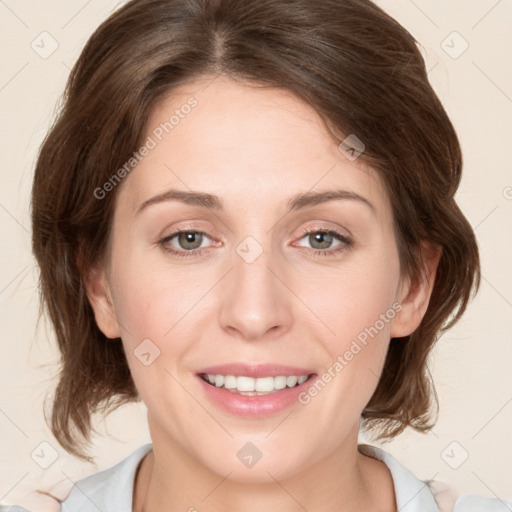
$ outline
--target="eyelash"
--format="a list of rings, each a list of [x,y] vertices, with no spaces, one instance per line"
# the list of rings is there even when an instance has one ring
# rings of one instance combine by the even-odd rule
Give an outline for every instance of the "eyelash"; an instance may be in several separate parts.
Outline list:
[[[306,236],[313,233],[320,233],[332,236],[338,239],[343,244],[333,249],[312,249],[314,257],[322,256],[327,257],[343,251],[353,246],[353,240],[349,237],[332,228],[314,228],[316,229],[307,230],[303,232],[299,239],[300,240]],[[179,230],[160,240],[158,243],[163,249],[163,250],[179,257],[186,257],[201,256],[207,248],[196,249],[189,251],[170,249],[166,244],[176,236],[182,233],[189,233],[205,235],[210,238],[206,232],[198,229],[182,229],[184,230]]]

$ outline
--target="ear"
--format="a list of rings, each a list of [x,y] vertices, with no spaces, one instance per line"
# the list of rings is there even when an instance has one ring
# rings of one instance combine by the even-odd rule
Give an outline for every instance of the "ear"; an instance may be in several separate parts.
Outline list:
[[[85,281],[87,296],[94,312],[96,322],[99,328],[107,338],[119,338],[121,334],[115,311],[111,293],[105,270],[102,264],[88,269]]]
[[[402,282],[397,293],[396,300],[401,303],[402,308],[391,322],[391,337],[403,337],[412,334],[419,326],[427,310],[434,284],[436,273],[442,252],[442,248],[436,245],[426,242],[422,244],[422,250],[424,261],[424,267],[421,273],[422,275],[413,280],[407,279]]]

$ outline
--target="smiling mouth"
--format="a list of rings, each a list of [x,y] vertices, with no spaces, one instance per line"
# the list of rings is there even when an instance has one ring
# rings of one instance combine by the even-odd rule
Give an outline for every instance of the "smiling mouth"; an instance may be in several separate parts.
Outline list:
[[[212,386],[234,393],[247,396],[258,396],[276,393],[283,390],[297,387],[303,384],[314,376],[315,374],[284,376],[253,377],[202,373],[198,375],[207,383]]]

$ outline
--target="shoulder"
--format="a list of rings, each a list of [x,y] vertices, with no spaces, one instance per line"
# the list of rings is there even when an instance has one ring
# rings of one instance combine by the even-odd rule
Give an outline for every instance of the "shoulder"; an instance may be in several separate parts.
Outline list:
[[[25,505],[0,505],[0,512],[61,512],[61,502],[58,498],[45,493],[41,497],[37,495],[38,491],[34,491],[31,496],[29,496],[23,501]]]
[[[56,486],[49,492],[41,491],[34,491],[22,504],[10,505],[0,505],[0,512],[75,512],[79,510],[83,512],[96,512],[100,510],[115,510],[119,512],[131,512],[134,481],[138,466],[142,459],[152,448],[152,443],[140,447],[124,459],[113,466],[85,477],[75,482],[68,480],[64,485]]]
[[[76,482],[67,498],[62,503],[62,512],[74,512],[78,510],[82,512],[92,512],[112,510],[119,512],[131,512],[135,477],[139,465],[143,458],[152,448],[152,444],[148,443],[138,448],[127,457],[113,466],[88,476]]]
[[[496,498],[489,498],[471,495],[462,495],[456,488],[441,480],[422,480],[417,477],[396,458],[382,448],[366,444],[358,444],[358,450],[365,455],[373,457],[385,463],[392,475],[398,510],[403,512],[512,512],[512,495],[506,499]]]
[[[491,498],[474,495],[462,494],[454,487],[443,481],[433,481],[426,482],[432,493],[441,512],[506,512],[512,510],[512,499]]]
[[[70,493],[73,483],[68,480],[63,480],[47,491],[37,489],[27,494],[19,504],[9,505],[4,505],[0,504],[0,512],[61,512],[61,503]]]
[[[457,500],[453,509],[453,512],[509,512],[512,508],[512,499],[489,498],[471,495],[463,495]]]
[[[27,509],[23,507],[17,505],[13,505],[9,506],[0,505],[0,512],[32,512]]]

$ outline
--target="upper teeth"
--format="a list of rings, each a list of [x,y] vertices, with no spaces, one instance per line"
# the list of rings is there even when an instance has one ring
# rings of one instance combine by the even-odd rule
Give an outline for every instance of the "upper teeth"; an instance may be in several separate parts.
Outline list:
[[[275,390],[280,390],[286,387],[293,387],[306,381],[309,375],[295,376],[273,376],[255,378],[244,376],[239,376],[215,374],[209,374],[206,376],[210,384],[232,390],[236,390],[242,392],[271,392]]]

